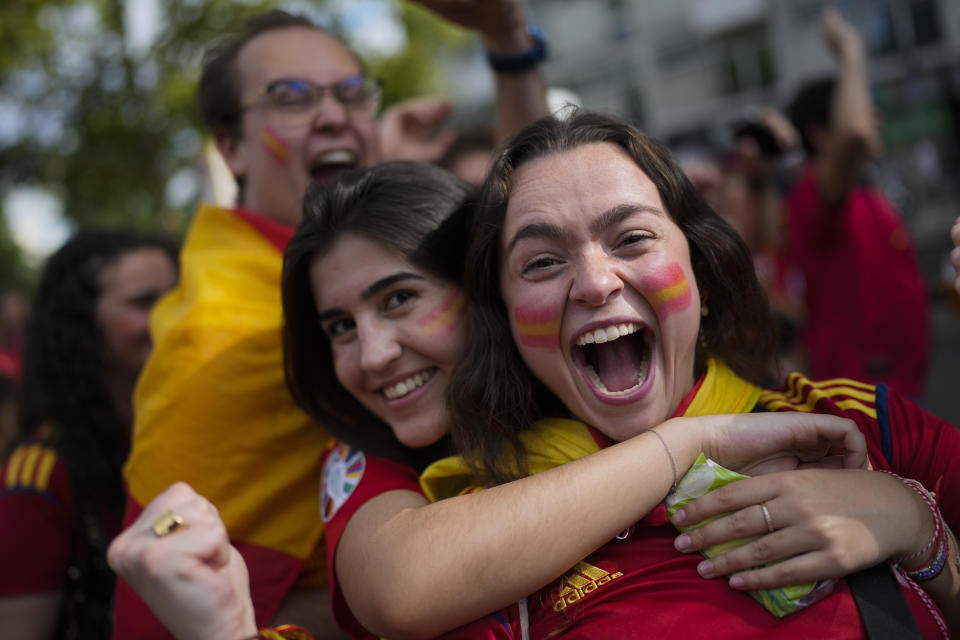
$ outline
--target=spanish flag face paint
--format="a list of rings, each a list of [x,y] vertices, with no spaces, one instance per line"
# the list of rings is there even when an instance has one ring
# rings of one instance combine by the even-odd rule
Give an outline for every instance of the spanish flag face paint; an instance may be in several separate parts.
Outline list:
[[[513,311],[513,321],[517,340],[522,346],[556,350],[560,349],[560,319],[559,310],[555,307],[517,306]]]
[[[462,293],[456,291],[450,293],[444,300],[427,311],[417,322],[419,327],[429,336],[435,339],[446,339],[460,326],[465,312],[465,299]]]
[[[690,306],[692,299],[690,287],[682,266],[677,261],[656,272],[641,279],[641,290],[653,307],[661,321],[672,314],[686,310]]]
[[[278,134],[274,128],[268,125],[264,127],[260,139],[261,144],[269,156],[278,164],[282,166],[287,166],[290,152],[288,143]]]

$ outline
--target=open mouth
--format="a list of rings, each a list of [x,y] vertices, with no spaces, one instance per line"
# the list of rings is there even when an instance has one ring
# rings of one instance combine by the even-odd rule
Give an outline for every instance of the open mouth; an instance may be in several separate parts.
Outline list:
[[[350,150],[334,150],[322,154],[314,158],[311,162],[309,169],[309,173],[312,180],[324,184],[328,184],[334,181],[341,172],[346,170],[355,168],[358,162],[358,158],[356,153]]]
[[[397,400],[405,397],[417,390],[431,380],[437,371],[437,367],[432,367],[418,372],[396,383],[381,389],[381,393],[389,400]]]
[[[596,327],[579,335],[572,350],[573,359],[595,392],[603,398],[617,399],[626,397],[641,389],[650,376],[652,355],[650,333],[643,325],[633,322],[622,322]]]

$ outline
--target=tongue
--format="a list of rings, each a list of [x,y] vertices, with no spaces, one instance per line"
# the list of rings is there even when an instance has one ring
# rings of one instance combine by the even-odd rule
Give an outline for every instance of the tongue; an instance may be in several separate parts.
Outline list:
[[[611,342],[595,346],[596,365],[595,369],[598,376],[608,391],[623,391],[636,385],[640,377],[643,357],[642,351],[632,344],[633,340],[629,338],[622,338]]]

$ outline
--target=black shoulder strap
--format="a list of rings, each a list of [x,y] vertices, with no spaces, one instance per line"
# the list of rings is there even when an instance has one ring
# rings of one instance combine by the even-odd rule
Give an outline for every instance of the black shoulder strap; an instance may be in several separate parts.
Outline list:
[[[922,636],[904,595],[889,565],[882,563],[873,567],[848,575],[846,579],[851,591],[869,640],[922,640]]]

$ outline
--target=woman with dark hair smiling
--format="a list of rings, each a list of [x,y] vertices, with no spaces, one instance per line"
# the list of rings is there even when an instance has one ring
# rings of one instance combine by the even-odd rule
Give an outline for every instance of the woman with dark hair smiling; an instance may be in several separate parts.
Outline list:
[[[797,457],[849,452],[848,465],[862,461],[863,439],[848,421],[821,417],[716,416],[669,421],[658,428],[660,438],[641,435],[582,461],[491,490],[430,504],[417,483],[419,470],[448,451],[447,385],[466,341],[460,280],[473,194],[465,184],[439,168],[407,163],[391,163],[345,174],[330,188],[311,187],[306,197],[304,220],[286,251],[283,285],[286,372],[292,393],[307,411],[345,442],[326,454],[321,506],[326,525],[334,609],[338,622],[353,638],[434,636],[481,618],[451,633],[452,638],[499,632],[499,618],[487,615],[549,582],[656,505],[668,491],[674,467],[687,469],[702,449],[733,468],[796,464]],[[110,548],[110,561],[178,638],[236,638],[255,633],[242,562],[226,540],[222,524],[210,504],[182,483],[159,495]],[[551,554],[538,553],[545,532],[579,527],[578,533],[551,546]],[[603,493],[607,507],[585,522],[582,511],[598,506],[597,493]],[[554,498],[572,486],[583,490],[562,500]]]
[[[80,231],[46,261],[26,329],[19,420],[20,442],[0,472],[0,612],[0,638],[109,638],[115,577],[105,561],[107,545],[120,528],[124,503],[121,468],[129,449],[134,384],[152,349],[148,314],[159,298],[177,282],[177,246],[165,238],[141,236],[130,231]]]

